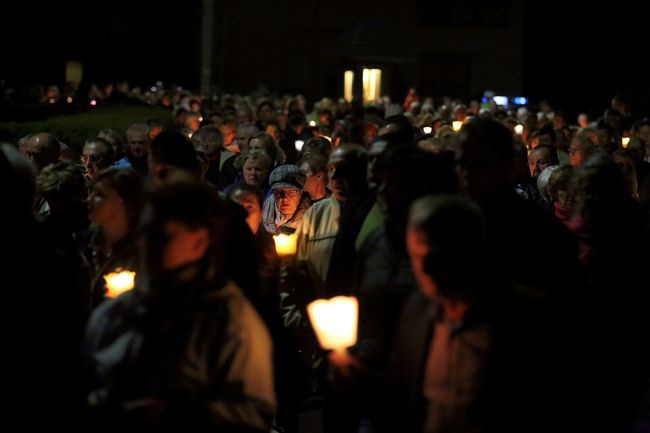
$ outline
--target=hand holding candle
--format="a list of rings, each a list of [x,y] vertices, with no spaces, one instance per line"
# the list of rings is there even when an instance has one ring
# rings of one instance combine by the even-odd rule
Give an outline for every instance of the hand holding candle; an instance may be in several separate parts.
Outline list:
[[[297,246],[297,238],[296,234],[288,235],[281,234],[273,236],[278,256],[283,257],[291,256],[296,254]]]
[[[104,275],[104,279],[106,283],[107,292],[106,295],[107,298],[114,298],[123,293],[130,290],[134,287],[135,272],[125,271],[118,270],[114,272]]]
[[[329,300],[321,299],[314,301],[307,306],[307,310],[313,327],[319,342],[322,348],[328,350],[333,350],[340,353],[344,352],[346,348],[355,344],[357,339],[358,313],[358,300],[354,297],[337,296]]]

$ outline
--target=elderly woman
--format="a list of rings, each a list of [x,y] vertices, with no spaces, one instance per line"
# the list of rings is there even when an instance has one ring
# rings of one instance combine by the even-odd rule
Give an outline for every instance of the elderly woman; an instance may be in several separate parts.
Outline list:
[[[265,132],[259,132],[250,139],[249,146],[249,150],[260,149],[265,151],[271,158],[273,167],[284,164],[287,158],[285,153],[275,142],[272,136]]]
[[[258,149],[245,152],[237,158],[236,165],[241,169],[241,176],[234,183],[244,183],[255,186],[260,189],[264,194],[268,188],[268,178],[273,164],[272,159],[265,151]]]
[[[266,231],[272,234],[290,234],[294,233],[304,214],[311,205],[308,194],[302,192],[305,180],[305,176],[297,166],[293,165],[282,165],[272,171],[270,177],[270,187],[273,194],[264,202],[263,217],[263,226]]]

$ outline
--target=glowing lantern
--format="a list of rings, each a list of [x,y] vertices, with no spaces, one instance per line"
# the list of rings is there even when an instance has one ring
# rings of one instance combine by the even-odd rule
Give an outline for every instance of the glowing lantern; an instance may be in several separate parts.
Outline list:
[[[460,131],[461,127],[462,129],[463,122],[461,121],[453,121],[452,124],[452,129],[456,132]]]
[[[279,256],[288,256],[296,254],[297,246],[297,236],[293,234],[289,235],[281,234],[273,236],[277,252]]]
[[[333,350],[336,352],[344,352],[345,349],[355,344],[357,339],[358,313],[358,300],[354,297],[337,296],[329,300],[321,299],[314,301],[307,306],[307,310],[313,327],[319,342],[322,348],[328,350]]]
[[[623,148],[627,148],[629,144],[630,138],[631,137],[622,137],[622,146]]]
[[[523,133],[523,129],[524,129],[523,125],[519,124],[517,124],[514,128],[515,133],[519,135],[521,135]]]
[[[106,283],[107,292],[106,297],[111,298],[117,297],[119,295],[134,288],[135,272],[125,271],[120,271],[119,269],[115,272],[104,275],[104,279]]]

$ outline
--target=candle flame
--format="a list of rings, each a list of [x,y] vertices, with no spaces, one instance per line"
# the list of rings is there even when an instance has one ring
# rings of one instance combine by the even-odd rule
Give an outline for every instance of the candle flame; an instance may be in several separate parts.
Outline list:
[[[134,286],[135,272],[115,270],[117,271],[105,275],[103,277],[106,283],[107,292],[106,296],[109,298],[113,298],[127,291],[131,290]]]
[[[279,256],[287,256],[295,254],[297,249],[297,237],[295,234],[289,235],[281,234],[273,236],[277,252]]]
[[[320,344],[323,349],[330,350],[340,351],[355,344],[357,339],[358,315],[358,300],[354,297],[337,296],[329,300],[321,299],[314,301],[307,306],[307,310],[316,335]]]

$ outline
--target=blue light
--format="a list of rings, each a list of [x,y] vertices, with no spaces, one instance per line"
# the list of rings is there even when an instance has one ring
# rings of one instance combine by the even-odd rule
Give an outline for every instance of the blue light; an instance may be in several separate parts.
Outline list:
[[[528,100],[526,97],[518,96],[519,97],[515,97],[513,100],[516,105],[524,105],[528,104]]]

